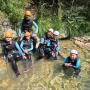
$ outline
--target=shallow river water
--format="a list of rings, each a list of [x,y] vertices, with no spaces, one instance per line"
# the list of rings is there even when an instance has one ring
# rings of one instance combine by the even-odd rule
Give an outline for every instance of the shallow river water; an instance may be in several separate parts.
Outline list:
[[[84,49],[82,49],[78,47],[71,41],[61,41],[61,54],[63,57],[67,57],[69,55],[69,51],[74,48],[78,50],[79,50],[79,55],[81,62],[81,72],[80,74],[81,78],[68,77],[64,76],[64,74],[62,68],[63,59],[60,56],[58,60],[53,61],[42,59],[38,61],[37,60],[36,62],[34,57],[32,58],[33,62],[32,60],[32,66],[31,64],[29,72],[25,73],[23,71],[22,62],[20,61],[19,60],[18,64],[20,71],[21,75],[17,78],[16,78],[11,69],[9,64],[5,64],[2,57],[0,59],[0,90],[90,90],[90,52]]]

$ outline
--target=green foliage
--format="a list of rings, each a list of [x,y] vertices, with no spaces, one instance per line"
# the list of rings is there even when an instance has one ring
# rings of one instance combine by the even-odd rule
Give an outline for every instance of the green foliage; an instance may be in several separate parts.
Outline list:
[[[76,7],[72,7],[74,8],[71,8],[71,10],[66,10],[64,14],[63,20],[65,25],[65,29],[67,33],[67,36],[70,38],[76,36],[81,36],[89,32],[90,28],[89,23],[87,22],[85,17],[80,15],[81,10],[83,10],[83,7],[79,7],[81,8],[77,7],[76,9]],[[88,27],[88,28],[87,29],[87,27]]]
[[[50,19],[48,18],[44,20],[41,18],[40,17],[38,21],[39,27],[39,35],[42,36],[46,30],[49,30],[47,29],[51,26]]]
[[[38,11],[38,18],[39,30],[39,34],[40,36],[44,34],[44,32],[46,32],[49,28],[53,28],[55,30],[61,31],[63,27],[63,24],[61,18],[58,17],[57,12],[55,12],[56,9],[59,9],[57,8],[54,10],[55,6],[54,5],[50,5],[49,2],[49,1],[45,3],[44,1],[40,0],[40,2],[38,6],[39,10]],[[50,0],[50,2],[51,2],[51,1]]]
[[[40,36],[44,34],[44,32],[46,32],[49,28],[53,28],[54,30],[58,30],[58,31],[62,30],[63,26],[63,24],[61,20],[57,17],[46,17],[44,18],[39,18],[38,20],[39,30],[39,34]]]
[[[9,19],[10,20],[14,27],[14,29],[18,27],[16,27],[18,23],[19,22],[20,22],[23,17],[24,6],[26,5],[27,1],[32,1],[36,4],[38,11],[38,19],[37,17],[39,28],[39,34],[40,36],[44,34],[44,32],[48,30],[50,28],[54,28],[55,30],[59,30],[61,33],[64,29],[64,32],[66,32],[68,37],[80,36],[85,34],[88,35],[90,34],[90,22],[86,20],[88,19],[89,21],[89,14],[90,16],[89,11],[90,11],[89,8],[89,0],[85,1],[81,0],[77,1],[79,0],[59,0],[61,1],[57,0],[48,0],[50,1],[44,0],[0,0],[0,11],[4,13],[5,13],[6,17],[7,15]],[[58,11],[59,11],[61,10],[60,14],[61,16],[58,15]]]
[[[25,4],[25,0],[0,0],[0,10],[5,13],[6,13],[8,17],[12,23],[13,24],[14,24],[21,20],[21,19],[23,15],[23,9]]]

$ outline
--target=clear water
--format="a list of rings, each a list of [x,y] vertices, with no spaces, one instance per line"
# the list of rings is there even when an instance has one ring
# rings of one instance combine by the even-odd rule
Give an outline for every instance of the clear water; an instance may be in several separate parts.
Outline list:
[[[20,71],[21,74],[17,79],[11,69],[9,64],[6,65],[2,59],[1,57],[0,64],[0,90],[90,90],[90,56],[89,51],[85,50],[86,49],[81,49],[75,45],[70,41],[64,41],[61,43],[61,47],[62,49],[61,54],[65,57],[70,54],[69,53],[70,49],[74,48],[78,49],[80,54],[79,56],[81,60],[81,69],[82,69],[80,74],[81,78],[79,79],[78,79],[71,77],[65,77],[63,73],[62,68],[63,59],[61,57],[59,60],[55,61],[51,61],[43,59],[40,59],[42,60],[36,62],[34,58],[33,59],[32,65],[31,66],[29,72],[25,73],[23,72],[22,61],[18,62],[18,64]]]

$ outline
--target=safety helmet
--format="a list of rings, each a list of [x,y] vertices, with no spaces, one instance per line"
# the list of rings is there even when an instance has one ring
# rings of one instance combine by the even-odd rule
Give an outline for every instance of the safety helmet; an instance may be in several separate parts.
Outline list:
[[[25,32],[25,36],[30,36],[30,32]]]
[[[13,37],[13,33],[10,31],[8,31],[4,33],[4,37],[7,38],[12,38]]]
[[[51,29],[47,30],[53,33],[54,32],[53,28],[49,28]]]
[[[57,36],[59,35],[59,32],[58,31],[54,31],[53,34]]]
[[[26,9],[24,17],[25,16],[30,16],[31,18],[32,14],[31,11],[27,10]]]
[[[78,52],[78,51],[73,49],[69,52],[72,54],[76,54],[77,56]]]

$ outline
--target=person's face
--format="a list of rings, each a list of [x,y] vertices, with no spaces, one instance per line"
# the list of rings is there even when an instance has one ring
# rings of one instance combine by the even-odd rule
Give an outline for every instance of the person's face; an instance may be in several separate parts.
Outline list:
[[[70,58],[73,60],[77,59],[78,55],[74,54],[70,54]]]
[[[49,36],[53,36],[53,33],[49,31],[47,34]]]
[[[47,35],[48,33],[48,35],[52,35],[52,32],[48,31]]]
[[[30,36],[26,36],[26,39],[29,40],[30,40]]]
[[[31,20],[33,19],[29,16],[25,16],[26,20]]]
[[[9,37],[5,39],[8,43],[9,42],[13,39],[10,37]]]
[[[60,37],[58,35],[54,35],[54,38],[57,39]]]

